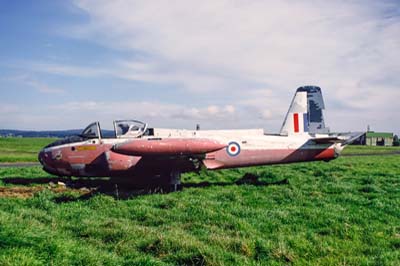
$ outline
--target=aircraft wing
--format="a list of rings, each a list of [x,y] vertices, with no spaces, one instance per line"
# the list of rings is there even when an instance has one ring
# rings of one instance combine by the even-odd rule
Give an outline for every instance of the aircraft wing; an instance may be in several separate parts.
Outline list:
[[[348,133],[338,133],[338,134],[326,137],[315,137],[310,140],[316,144],[329,144],[340,143],[343,145],[342,146],[350,144],[355,140],[365,133],[366,132],[352,132]]]

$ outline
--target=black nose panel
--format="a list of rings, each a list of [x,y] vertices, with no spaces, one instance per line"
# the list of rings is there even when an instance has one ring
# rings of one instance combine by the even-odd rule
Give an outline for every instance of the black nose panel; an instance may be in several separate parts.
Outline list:
[[[44,152],[42,151],[40,151],[38,155],[38,161],[43,165],[44,165],[43,156],[44,156]]]

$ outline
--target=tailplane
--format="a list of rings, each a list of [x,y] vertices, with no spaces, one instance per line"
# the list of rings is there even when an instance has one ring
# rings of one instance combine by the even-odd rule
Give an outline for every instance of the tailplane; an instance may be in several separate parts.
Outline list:
[[[323,111],[325,107],[320,87],[314,86],[305,86],[298,88],[289,108],[280,132],[281,135],[291,135],[308,133],[315,134],[320,134],[329,133],[329,128],[325,126]]]

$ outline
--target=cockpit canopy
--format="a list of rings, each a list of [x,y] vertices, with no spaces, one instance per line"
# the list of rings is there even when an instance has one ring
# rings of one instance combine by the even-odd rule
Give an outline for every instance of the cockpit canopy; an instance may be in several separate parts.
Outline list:
[[[140,121],[134,120],[114,120],[114,138],[140,138],[142,135],[147,134],[147,124]],[[46,148],[72,143],[84,141],[90,139],[98,139],[106,137],[102,133],[99,122],[93,122],[84,129],[81,134],[67,137],[63,139],[58,140],[46,146]],[[110,133],[106,135],[111,135]]]
[[[116,120],[112,123],[114,123],[114,132],[116,138],[137,138],[142,136],[146,132],[147,128],[147,124],[140,121],[134,120]],[[88,126],[84,129],[80,135],[81,137],[90,139],[103,137],[101,131],[99,122],[93,122]]]
[[[147,128],[147,124],[140,121],[134,120],[114,120],[114,132],[116,138],[137,138],[141,136],[146,132]],[[88,126],[84,129],[80,135],[81,137],[90,139],[95,138],[104,137],[102,136],[99,122],[93,122]]]
[[[134,120],[118,120],[114,121],[114,126],[115,134],[116,138],[135,138],[140,137],[146,132],[147,128],[147,124],[140,121]]]

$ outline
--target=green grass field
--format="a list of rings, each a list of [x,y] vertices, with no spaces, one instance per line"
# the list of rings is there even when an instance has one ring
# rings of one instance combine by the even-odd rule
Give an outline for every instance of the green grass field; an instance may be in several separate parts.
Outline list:
[[[357,154],[387,154],[395,152],[400,152],[400,147],[396,147],[392,146],[388,147],[382,146],[363,146],[355,145],[352,145],[348,146],[344,149],[342,154],[344,155]]]
[[[0,168],[0,206],[0,265],[400,265],[400,155],[378,156],[343,157],[328,163],[319,162],[203,172],[199,174],[188,174],[183,177],[183,183],[187,185],[182,191],[166,194],[154,194],[138,195],[122,199],[115,193],[99,193],[89,196],[81,196],[83,192],[77,189],[50,190],[48,183],[34,183],[41,178],[51,177],[38,167],[22,168]],[[247,173],[257,174],[263,183],[254,185],[237,183]],[[16,184],[11,182],[20,178],[33,181],[26,184]],[[22,191],[35,191],[27,196],[20,197]],[[286,178],[289,183],[273,184]]]
[[[38,153],[43,147],[57,139],[51,138],[0,138],[0,162],[37,162],[37,157]]]

